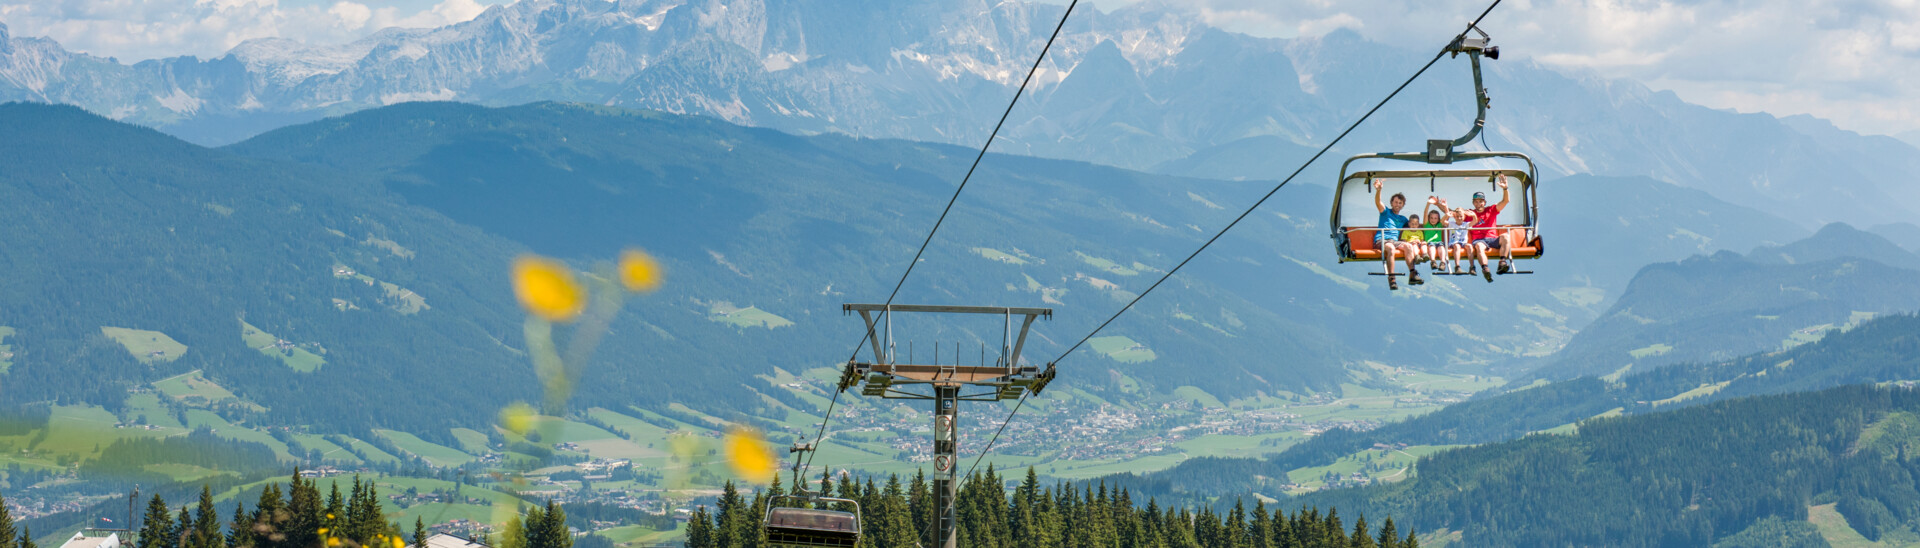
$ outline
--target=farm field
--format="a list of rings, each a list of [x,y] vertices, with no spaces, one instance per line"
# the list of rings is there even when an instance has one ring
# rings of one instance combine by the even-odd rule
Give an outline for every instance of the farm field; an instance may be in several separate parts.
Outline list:
[[[303,345],[297,345],[289,342],[283,345],[278,337],[246,322],[240,322],[243,342],[248,346],[257,350],[264,355],[277,359],[295,371],[302,372],[313,372],[325,364],[325,358],[310,351]]]
[[[376,429],[375,434],[384,437],[400,450],[425,460],[437,467],[449,467],[461,465],[474,460],[473,456],[459,450],[430,442],[408,433],[390,430]]]
[[[101,330],[103,334],[120,344],[136,359],[144,363],[171,362],[181,357],[188,351],[188,347],[162,332],[107,326],[102,326]]]

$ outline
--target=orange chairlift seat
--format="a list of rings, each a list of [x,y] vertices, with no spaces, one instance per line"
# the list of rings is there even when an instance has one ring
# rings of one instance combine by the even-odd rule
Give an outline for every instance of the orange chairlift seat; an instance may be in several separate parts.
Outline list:
[[[1461,37],[1447,48],[1454,55],[1468,55],[1476,88],[1477,114],[1474,126],[1462,138],[1428,140],[1425,152],[1403,153],[1372,153],[1353,156],[1343,163],[1336,187],[1329,225],[1339,261],[1380,261],[1383,255],[1375,239],[1379,218],[1371,182],[1381,179],[1380,203],[1385,204],[1394,193],[1404,194],[1408,203],[1399,213],[1409,217],[1424,216],[1428,197],[1444,198],[1450,207],[1471,209],[1471,195],[1483,191],[1490,206],[1499,202],[1503,193],[1494,182],[1501,175],[1507,176],[1509,205],[1499,213],[1497,225],[1489,230],[1508,235],[1513,259],[1533,259],[1543,256],[1544,245],[1539,232],[1536,192],[1538,178],[1537,167],[1527,155],[1519,152],[1462,152],[1456,149],[1473,141],[1483,128],[1489,100],[1481,78],[1480,58],[1498,59],[1498,47],[1489,47],[1486,33],[1474,28],[1479,38]],[[1499,260],[1501,252],[1489,249],[1488,259]],[[1393,169],[1400,162],[1426,164]],[[1355,163],[1362,163],[1374,169],[1354,170]]]

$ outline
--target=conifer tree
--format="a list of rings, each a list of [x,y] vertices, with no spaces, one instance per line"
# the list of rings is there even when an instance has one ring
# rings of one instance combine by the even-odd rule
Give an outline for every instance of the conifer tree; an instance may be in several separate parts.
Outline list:
[[[4,497],[0,497],[0,548],[15,548],[15,531],[14,522],[5,504]],[[164,503],[162,505],[162,522],[167,521],[165,516]]]
[[[566,524],[566,514],[558,504],[550,499],[546,503],[544,509],[536,508],[529,512],[527,520],[527,548],[572,548],[573,538]]]
[[[244,511],[244,503],[236,503],[235,510],[229,525],[229,532],[225,539],[225,548],[255,548],[252,536],[250,519]]]
[[[1369,534],[1369,530],[1364,514],[1356,520],[1352,534],[1349,535],[1348,548],[1376,548],[1373,540]]]
[[[159,495],[155,494],[149,502],[138,537],[138,548],[171,548],[174,537],[173,524],[167,505]],[[0,544],[0,548],[13,548],[12,541],[13,533],[10,520],[0,520],[0,537],[5,539],[4,544]],[[4,515],[4,505],[0,505],[0,515]]]
[[[297,471],[290,480],[286,509],[288,519],[282,520],[276,519],[278,532],[284,535],[283,543],[275,543],[283,548],[310,548],[320,543],[321,539],[317,529],[324,526],[323,511],[316,483],[300,478]]]
[[[1419,540],[1413,531],[1409,531],[1407,535],[1400,545],[1400,548],[1419,548]]]
[[[17,546],[19,548],[38,548],[36,543],[33,539],[30,530],[27,526],[23,525],[21,527],[21,532]]]
[[[932,546],[933,526],[933,515],[930,507],[931,503],[931,491],[923,470],[917,468],[914,478],[908,489],[908,509],[910,517],[919,545],[924,546]]]
[[[1385,520],[1380,529],[1377,544],[1377,548],[1399,548],[1399,537],[1393,519],[1390,517]]]
[[[704,504],[698,507],[690,517],[687,527],[687,535],[686,548],[717,548],[713,535],[713,524]]]
[[[1248,530],[1245,507],[1242,500],[1236,499],[1234,507],[1228,516],[1222,534],[1226,537],[1221,545],[1230,548],[1247,548],[1251,547],[1251,540],[1247,538]]]
[[[522,540],[525,548],[543,548],[548,541],[544,538],[547,533],[545,525],[546,517],[543,505],[535,505],[527,510],[523,518]]]
[[[339,538],[347,536],[343,530],[347,520],[345,502],[341,495],[338,482],[334,481],[331,486],[324,511],[322,525],[327,530],[322,536],[326,538]]]
[[[1264,501],[1257,500],[1253,512],[1247,535],[1253,548],[1273,548],[1273,536],[1272,520],[1264,505]]]
[[[1011,538],[1015,546],[1034,546],[1037,539],[1035,528],[1035,505],[1039,487],[1035,469],[1029,466],[1024,480],[1014,493],[1009,518],[1011,522]]]
[[[414,525],[414,531],[412,540],[414,548],[428,548],[428,542],[427,544],[428,535],[422,518],[416,516],[416,522]]]
[[[1346,546],[1347,540],[1343,524],[1339,518],[1337,508],[1329,508],[1327,513],[1319,528],[1323,545],[1332,548]]]
[[[719,548],[740,548],[744,542],[740,524],[744,508],[739,494],[733,482],[729,480],[723,484],[723,492],[717,502],[718,510],[715,521],[714,536],[715,546]]]
[[[189,507],[182,505],[177,516],[176,524],[173,528],[174,538],[172,546],[176,548],[196,548],[192,542],[196,525]]]
[[[278,485],[269,483],[262,491],[253,513],[248,520],[249,526],[246,531],[257,548],[282,548],[281,544],[286,538],[283,530],[289,518],[284,506]]]
[[[209,486],[203,485],[202,491],[193,525],[192,535],[190,541],[192,548],[221,548],[224,544],[225,539],[221,532],[221,522],[217,514]]]
[[[910,512],[907,506],[906,494],[897,474],[892,474],[881,493],[873,511],[862,517],[863,522],[871,521],[878,522],[873,542],[867,544],[876,548],[912,548],[917,543],[918,537],[913,528]]]
[[[520,513],[516,512],[510,516],[502,528],[501,535],[497,548],[527,548],[527,537],[526,526]]]
[[[1139,524],[1129,490],[1122,488],[1113,499],[1110,506],[1110,514],[1116,526],[1116,541],[1123,546],[1140,546],[1139,530]]]

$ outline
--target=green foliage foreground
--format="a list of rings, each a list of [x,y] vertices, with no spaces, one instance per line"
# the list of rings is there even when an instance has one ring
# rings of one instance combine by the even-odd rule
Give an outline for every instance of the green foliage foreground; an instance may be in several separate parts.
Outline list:
[[[1197,512],[1184,508],[1161,508],[1154,500],[1138,507],[1127,490],[1068,483],[1043,486],[1031,468],[1019,487],[1007,493],[1003,478],[990,468],[962,482],[956,502],[958,546],[978,548],[1046,546],[1156,548],[1418,548],[1419,540],[1410,532],[1402,536],[1390,517],[1375,530],[1363,515],[1346,528],[1337,510],[1305,509],[1291,514],[1281,511],[1269,512],[1264,502],[1257,502],[1250,511],[1239,501],[1226,513],[1203,507]],[[822,493],[859,502],[861,512],[862,546],[874,548],[911,548],[917,546],[936,546],[930,481],[918,474],[905,486],[898,476],[889,476],[882,487],[872,479],[835,481],[831,475],[822,479]],[[774,488],[745,497],[729,481],[712,512],[702,506],[688,524],[688,548],[750,548],[765,546],[760,523],[772,499],[783,494],[777,479]]]

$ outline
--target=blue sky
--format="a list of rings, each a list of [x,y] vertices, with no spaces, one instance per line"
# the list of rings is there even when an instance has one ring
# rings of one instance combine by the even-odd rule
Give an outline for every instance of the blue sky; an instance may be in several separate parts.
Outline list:
[[[1783,115],[1813,114],[1862,133],[1901,134],[1920,139],[1920,0],[1507,0],[1485,23],[1505,52],[1580,73],[1632,79],[1710,107]],[[49,36],[70,49],[132,61],[178,55],[217,56],[245,39],[276,36],[314,43],[343,43],[389,26],[430,27],[468,20],[498,0],[0,0],[0,18],[16,36]],[[1486,5],[1486,0],[1144,0],[1193,12],[1213,24],[1239,32],[1276,37],[1314,36],[1345,27],[1377,41],[1428,48],[1449,36]],[[1082,0],[1101,10],[1117,9],[1142,0]]]

